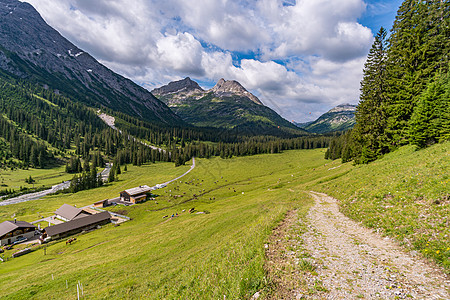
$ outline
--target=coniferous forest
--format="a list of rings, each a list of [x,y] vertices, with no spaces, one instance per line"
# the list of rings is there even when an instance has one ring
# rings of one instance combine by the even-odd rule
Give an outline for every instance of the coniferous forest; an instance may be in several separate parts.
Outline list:
[[[357,163],[367,163],[406,144],[412,144],[421,148],[450,139],[450,81],[449,68],[450,28],[450,2],[437,0],[427,1],[418,1],[408,0],[403,2],[398,11],[393,27],[389,33],[384,28],[380,29],[376,36],[364,67],[364,75],[361,85],[360,101],[356,114],[356,125],[351,131],[337,138],[331,142],[325,157],[332,159],[341,158],[344,162],[353,160]]]
[[[50,168],[59,164],[65,164],[67,173],[81,174],[74,177],[74,182],[81,183],[70,190],[77,191],[79,186],[96,187],[95,179],[87,180],[94,173],[93,169],[104,166],[105,162],[113,162],[118,166],[125,164],[140,165],[147,162],[165,161],[174,162],[176,166],[182,165],[193,157],[206,157],[219,156],[223,158],[269,153],[276,153],[290,149],[307,149],[327,147],[332,137],[320,136],[302,136],[297,133],[275,132],[262,135],[257,130],[253,135],[248,132],[242,133],[235,130],[219,130],[212,128],[180,127],[165,127],[158,124],[153,124],[122,113],[103,108],[101,109],[116,117],[116,125],[120,130],[114,130],[106,125],[97,115],[98,108],[88,107],[75,99],[56,93],[53,90],[2,74],[0,94],[0,163],[3,168]],[[146,143],[158,146],[161,150],[149,148]]]
[[[329,136],[306,135],[302,132],[274,130],[256,126],[250,130],[206,128],[200,128],[184,124],[178,126],[153,123],[135,116],[100,106],[90,107],[72,96],[63,95],[46,86],[21,79],[7,73],[1,72],[0,107],[0,165],[4,168],[49,168],[59,164],[66,164],[66,172],[77,174],[83,172],[90,174],[92,168],[103,167],[106,162],[114,162],[119,166],[125,164],[140,165],[147,162],[166,161],[174,162],[176,166],[182,165],[193,157],[206,157],[219,156],[223,158],[269,153],[278,153],[284,150],[329,147],[325,157],[332,159],[341,158],[344,162],[353,160],[357,163],[368,163],[405,144],[414,144],[421,148],[450,138],[450,129],[449,20],[449,1],[415,1],[409,0],[402,3],[390,33],[382,27],[376,35],[365,64],[359,103],[356,114],[356,125],[352,130],[335,137]],[[97,116],[99,110],[115,117],[117,130],[109,127]],[[146,145],[158,146],[159,150]]]

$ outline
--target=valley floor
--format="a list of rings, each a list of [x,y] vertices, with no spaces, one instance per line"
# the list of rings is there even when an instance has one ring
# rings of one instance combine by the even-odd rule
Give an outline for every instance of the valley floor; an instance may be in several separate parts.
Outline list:
[[[275,231],[267,247],[268,261],[266,267],[275,281],[273,299],[347,299],[351,298],[378,299],[450,299],[450,280],[441,269],[425,260],[415,250],[408,253],[394,241],[375,233],[343,215],[340,211],[336,199],[321,193],[311,192],[316,204],[308,211],[299,216],[297,211],[289,213],[284,221]]]
[[[0,299],[75,299],[77,282],[83,283],[85,299],[256,299],[293,299],[297,298],[318,299],[384,299],[412,297],[430,299],[449,298],[448,274],[450,263],[450,196],[448,188],[450,163],[450,142],[419,151],[408,146],[364,167],[324,159],[324,149],[288,151],[282,153],[224,159],[216,158],[196,160],[196,167],[187,175],[158,190],[156,200],[128,207],[118,206],[108,209],[128,217],[132,220],[117,226],[109,224],[98,230],[78,235],[75,243],[67,245],[62,241],[55,241],[26,255],[0,263]],[[0,207],[0,222],[14,218],[27,221],[49,216],[64,203],[81,207],[99,200],[117,197],[120,191],[143,184],[151,186],[177,177],[189,170],[189,165],[176,168],[170,163],[159,163],[140,166],[128,166],[128,171],[121,173],[119,181],[95,189],[69,194],[48,196],[41,199]],[[8,257],[22,245],[0,255]]]

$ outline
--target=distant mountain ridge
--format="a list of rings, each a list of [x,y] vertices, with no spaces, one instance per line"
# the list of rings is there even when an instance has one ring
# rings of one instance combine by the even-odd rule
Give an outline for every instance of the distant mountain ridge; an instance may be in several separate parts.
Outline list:
[[[188,77],[185,78],[185,79],[177,81],[170,82],[170,83],[164,86],[152,90],[152,94],[162,96],[160,95],[165,95],[175,93],[179,93],[183,92],[188,93],[195,93],[204,92],[204,91],[198,84],[198,83],[192,80]]]
[[[303,123],[296,123],[297,126],[304,129],[308,131],[308,132],[321,134],[326,133],[340,131],[345,131],[352,128],[355,123],[355,119],[356,105],[347,104],[343,104],[335,107],[330,110],[324,114],[314,121]]]
[[[262,134],[265,129],[271,128],[278,130],[286,130],[298,133],[305,133],[305,132],[283,118],[270,108],[265,106],[258,98],[248,91],[238,81],[220,79],[214,87],[208,90],[204,90],[194,81],[188,77],[182,80],[172,82],[162,87],[152,90],[153,94],[168,105],[171,109],[185,121],[196,126],[207,127],[232,128],[241,128],[251,131],[261,131]]]
[[[5,75],[21,78],[61,92],[90,106],[99,107],[103,106],[113,109],[154,122],[172,124],[184,123],[167,106],[157,99],[149,92],[131,81],[115,73],[101,64],[86,52],[80,49],[63,37],[43,20],[39,14],[30,4],[13,0],[0,0],[0,71],[4,71]]]
[[[237,96],[246,97],[248,98],[255,103],[261,105],[263,105],[261,101],[255,96],[251,93],[246,90],[240,83],[234,80],[231,80],[225,81],[222,77],[211,90],[211,91],[215,93],[216,96],[221,97]]]

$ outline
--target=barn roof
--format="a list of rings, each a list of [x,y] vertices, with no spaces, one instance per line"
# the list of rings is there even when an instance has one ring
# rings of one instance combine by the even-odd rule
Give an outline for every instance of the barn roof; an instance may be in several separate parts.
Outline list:
[[[78,229],[104,221],[111,218],[111,215],[106,211],[100,213],[73,220],[63,223],[47,227],[44,230],[48,236],[52,236],[67,232],[73,230]]]
[[[132,196],[145,193],[152,191],[152,188],[146,185],[142,185],[144,186],[141,186],[125,190],[125,192],[131,196]]]
[[[88,215],[89,214],[84,213],[83,210],[67,204],[63,204],[62,206],[55,211],[55,215],[56,214],[68,220],[72,220],[78,217],[84,217]]]
[[[17,222],[11,221],[5,221],[1,223],[0,224],[0,236],[2,236],[8,233],[17,229],[24,228],[36,228],[36,226],[24,221],[15,221]]]

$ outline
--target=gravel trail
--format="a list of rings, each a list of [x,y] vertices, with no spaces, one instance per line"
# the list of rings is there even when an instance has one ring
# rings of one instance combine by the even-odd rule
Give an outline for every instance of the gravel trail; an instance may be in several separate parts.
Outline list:
[[[279,261],[283,265],[282,270],[289,270],[288,274],[277,274],[279,289],[284,290],[281,298],[288,299],[450,299],[450,281],[447,275],[438,267],[427,261],[414,251],[407,253],[395,241],[381,236],[345,216],[340,212],[336,199],[317,192],[309,192],[315,198],[315,204],[309,211],[305,220],[299,219],[296,213],[289,213],[286,219],[275,232],[273,236],[278,236],[269,247],[268,255],[269,261],[275,262]],[[291,238],[280,239],[279,234],[283,232]],[[283,276],[289,279],[290,288],[282,287],[287,283]],[[291,282],[301,282],[295,286]],[[285,266],[294,266],[289,269]],[[280,294],[275,297],[280,299]]]

